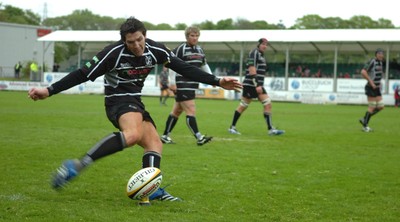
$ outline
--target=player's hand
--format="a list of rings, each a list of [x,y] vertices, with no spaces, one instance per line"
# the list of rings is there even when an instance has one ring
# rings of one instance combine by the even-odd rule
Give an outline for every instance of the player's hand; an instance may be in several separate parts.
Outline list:
[[[169,85],[169,89],[175,94],[176,94],[176,90],[177,88],[175,84],[171,84],[173,85]]]
[[[375,89],[378,87],[373,83],[372,82],[371,86],[374,90]]]
[[[228,90],[233,90],[238,91],[240,92],[243,87],[242,85],[237,79],[228,77],[223,77],[225,78],[221,78],[219,82],[220,87],[221,87]]]
[[[45,98],[49,97],[49,93],[47,88],[33,88],[28,91],[28,98],[30,98],[35,101],[40,100],[47,99]]]

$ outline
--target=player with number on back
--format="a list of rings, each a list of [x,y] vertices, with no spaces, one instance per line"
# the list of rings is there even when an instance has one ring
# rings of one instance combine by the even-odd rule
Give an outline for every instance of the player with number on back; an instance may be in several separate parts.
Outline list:
[[[105,96],[105,107],[107,116],[110,121],[119,131],[111,133],[100,140],[80,159],[66,160],[55,172],[52,182],[53,188],[60,188],[73,179],[84,169],[99,159],[110,155],[137,144],[145,150],[142,159],[142,168],[153,167],[160,168],[162,145],[155,124],[141,99],[142,91],[146,77],[157,64],[161,64],[193,80],[230,89],[241,88],[241,84],[232,78],[218,78],[205,72],[200,69],[185,62],[175,56],[165,45],[146,38],[146,29],[143,23],[131,16],[120,27],[120,40],[107,46],[82,67],[70,73],[62,79],[46,88],[33,88],[29,90],[28,95],[34,101],[47,98],[89,80],[93,81],[97,78],[104,75]],[[161,188],[149,198],[154,199],[175,201],[180,199],[171,195]],[[150,204],[148,199],[144,198],[141,203],[146,206]]]

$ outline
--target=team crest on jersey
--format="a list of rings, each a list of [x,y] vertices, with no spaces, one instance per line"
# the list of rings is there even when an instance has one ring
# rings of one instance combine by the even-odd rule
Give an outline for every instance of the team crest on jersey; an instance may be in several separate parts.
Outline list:
[[[132,67],[130,63],[121,63],[120,66],[122,68],[131,68]]]
[[[146,56],[145,59],[146,66],[151,66],[152,64],[152,58],[150,56]]]

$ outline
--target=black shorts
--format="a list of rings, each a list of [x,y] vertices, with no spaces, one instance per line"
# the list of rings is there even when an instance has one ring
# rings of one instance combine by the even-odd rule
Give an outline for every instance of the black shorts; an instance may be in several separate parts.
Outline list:
[[[167,84],[162,84],[160,88],[161,91],[165,90],[169,88]]]
[[[190,100],[194,100],[196,96],[195,92],[197,91],[194,90],[177,90],[176,94],[175,99],[176,102],[180,102]]]
[[[252,99],[254,98],[258,98],[258,94],[256,90],[256,87],[247,86],[243,86],[242,95],[243,97]],[[262,94],[267,94],[267,93],[264,87],[262,87],[262,92],[263,90]]]
[[[381,91],[379,85],[378,87],[374,89],[369,85],[367,84],[365,87],[365,94],[369,97],[375,97],[382,96]]]
[[[106,113],[109,120],[116,128],[120,129],[118,121],[120,117],[121,116],[126,113],[131,112],[138,112],[142,113],[143,119],[143,121],[147,121],[150,122],[156,127],[155,123],[151,117],[149,112],[148,112],[144,109],[144,105],[143,103],[138,101],[139,102],[125,103],[118,104],[111,106],[106,106]]]

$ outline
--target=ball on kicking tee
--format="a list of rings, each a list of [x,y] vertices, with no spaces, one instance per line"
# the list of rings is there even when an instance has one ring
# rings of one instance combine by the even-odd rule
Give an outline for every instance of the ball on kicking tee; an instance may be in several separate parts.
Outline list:
[[[128,181],[126,189],[127,194],[131,199],[140,200],[144,198],[148,197],[156,191],[157,191],[161,184],[162,180],[162,174],[160,170],[160,169],[153,167],[148,167],[140,170],[133,174],[133,175]]]

